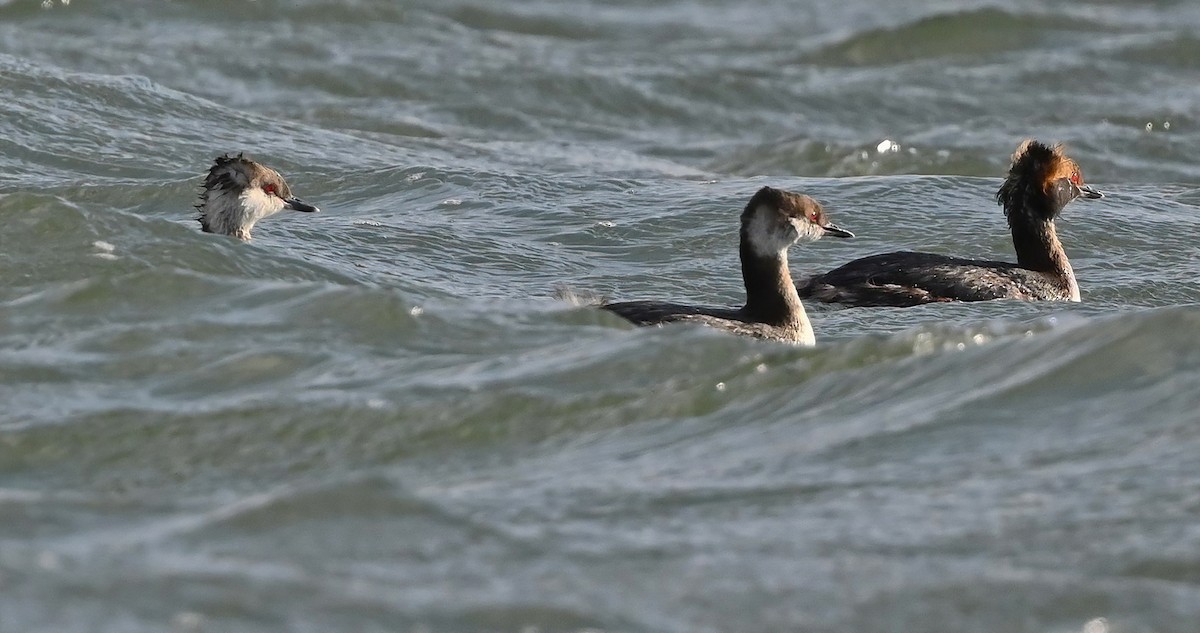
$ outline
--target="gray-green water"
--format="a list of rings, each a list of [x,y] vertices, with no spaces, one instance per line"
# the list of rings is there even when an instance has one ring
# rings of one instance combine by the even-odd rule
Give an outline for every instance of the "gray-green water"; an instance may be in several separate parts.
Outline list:
[[[1107,616],[1113,633],[1194,633],[1200,629],[1200,274],[1196,242],[1200,201],[1200,5],[1189,1],[980,2],[558,1],[80,0],[46,9],[36,0],[6,0],[0,14],[0,632],[213,631],[1075,633],[1092,617]],[[804,350],[685,327],[636,330],[609,316],[554,301],[558,285],[612,296],[733,304],[740,298],[735,219],[746,197],[765,183],[810,193],[859,238],[794,248],[795,272],[824,270],[860,255],[900,248],[1009,259],[1012,248],[994,194],[1011,152],[1025,136],[1064,141],[1105,200],[1072,203],[1058,227],[1083,288],[1083,303],[935,305],[906,310],[810,308],[820,345]],[[246,151],[280,170],[321,215],[279,215],[260,224],[250,245],[199,233],[190,208],[206,164],[225,151]]]

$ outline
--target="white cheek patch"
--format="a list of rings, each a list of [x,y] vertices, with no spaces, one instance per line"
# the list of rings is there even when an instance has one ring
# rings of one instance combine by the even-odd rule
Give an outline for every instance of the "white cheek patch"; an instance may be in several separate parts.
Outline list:
[[[814,222],[803,219],[796,219],[792,221],[796,226],[800,240],[813,241],[820,239],[825,233],[825,229]]]
[[[239,198],[243,214],[243,222],[253,223],[265,217],[281,211],[285,204],[283,200],[276,196],[267,193],[260,188],[254,187],[244,191]]]
[[[759,207],[747,231],[752,250],[760,257],[777,257],[787,249],[796,240],[798,236],[794,226],[781,225],[778,220],[778,213],[774,208],[764,205]]]

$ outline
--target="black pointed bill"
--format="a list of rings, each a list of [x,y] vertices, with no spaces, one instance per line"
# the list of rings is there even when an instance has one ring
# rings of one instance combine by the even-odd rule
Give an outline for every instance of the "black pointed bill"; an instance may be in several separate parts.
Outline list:
[[[1099,199],[1105,197],[1103,193],[1086,184],[1079,186],[1079,189],[1081,197],[1092,199]]]
[[[313,213],[314,212],[319,212],[319,208],[306,203],[298,198],[293,197],[285,199],[285,206],[284,208],[296,211]]]
[[[843,238],[848,238],[855,237],[853,233],[847,230],[841,228],[836,225],[830,223],[822,226],[826,234],[831,236]]]

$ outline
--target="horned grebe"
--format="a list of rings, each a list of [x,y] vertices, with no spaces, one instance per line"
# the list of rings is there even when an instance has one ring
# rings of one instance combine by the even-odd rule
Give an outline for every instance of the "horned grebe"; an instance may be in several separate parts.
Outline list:
[[[1008,176],[996,195],[997,202],[1002,205],[1010,228],[1018,263],[968,259],[921,252],[892,252],[855,260],[829,272],[801,281],[798,289],[802,297],[860,306],[910,306],[939,301],[981,301],[999,299],[1079,301],[1080,295],[1075,276],[1056,233],[1054,221],[1065,205],[1078,197],[1094,199],[1103,197],[1102,193],[1085,184],[1079,166],[1064,154],[1061,146],[1050,147],[1030,138],[1020,145],[1013,156]]]
[[[838,237],[854,237],[851,233],[829,222],[821,205],[808,196],[763,186],[750,200],[741,215],[740,244],[739,252],[746,291],[746,304],[740,308],[712,308],[648,301],[639,301],[608,304],[601,307],[639,325],[655,325],[672,322],[698,323],[740,334],[812,346],[815,342],[813,331],[790,275],[787,258],[787,247],[799,241],[813,241],[826,234]]]
[[[239,154],[235,156],[226,155],[216,158],[205,179],[199,202],[196,207],[200,214],[198,219],[204,232],[215,233],[233,236],[244,241],[251,240],[251,230],[257,221],[285,209],[306,212],[316,212],[320,210],[293,196],[287,183],[279,173]]]

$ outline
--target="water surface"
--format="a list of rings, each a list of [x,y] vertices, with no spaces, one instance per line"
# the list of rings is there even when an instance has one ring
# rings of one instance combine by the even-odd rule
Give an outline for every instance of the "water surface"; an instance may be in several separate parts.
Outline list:
[[[597,0],[538,1],[232,0],[53,4],[0,1],[0,495],[0,631],[718,631],[1075,633],[1091,618],[1106,616],[1114,633],[1195,633],[1200,621],[1200,289],[1197,284],[1200,4],[1178,1],[835,3]],[[555,300],[557,287],[608,296],[733,304],[741,298],[735,217],[753,190],[768,184],[812,194],[856,237],[793,249],[797,275],[897,247],[1010,260],[1011,246],[995,194],[1013,149],[1027,136],[1063,142],[1107,199],[1072,203],[1058,225],[1085,298],[1079,305],[1000,302],[893,309],[810,308],[820,345],[804,350],[692,328],[633,329],[611,316]],[[223,152],[245,151],[285,173],[295,191],[324,212],[276,216],[260,224],[250,245],[199,233],[191,208],[205,166]]]

